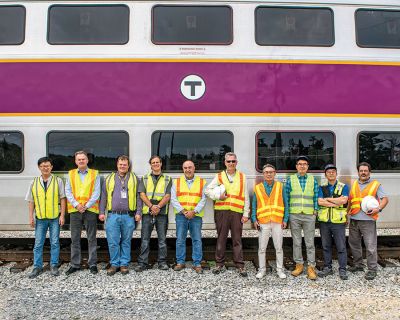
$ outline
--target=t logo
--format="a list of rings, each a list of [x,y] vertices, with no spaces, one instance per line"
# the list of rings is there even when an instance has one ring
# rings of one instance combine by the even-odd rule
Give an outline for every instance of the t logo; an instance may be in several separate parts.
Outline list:
[[[204,95],[206,88],[204,80],[200,77],[196,75],[187,75],[181,82],[180,88],[182,95],[186,98],[190,100],[196,100],[200,98]]]

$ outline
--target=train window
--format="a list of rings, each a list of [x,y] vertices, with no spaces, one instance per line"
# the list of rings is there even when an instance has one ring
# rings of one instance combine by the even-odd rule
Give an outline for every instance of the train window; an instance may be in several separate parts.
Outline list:
[[[55,45],[122,45],[127,43],[129,39],[129,8],[125,5],[54,5],[49,8],[48,17],[48,43]]]
[[[25,39],[25,20],[26,12],[25,7],[21,6],[0,6],[0,45],[19,45],[23,43]]]
[[[52,131],[47,134],[47,155],[53,159],[54,165],[54,171],[67,171],[76,167],[74,161],[74,153],[79,150],[83,150],[88,153],[89,161],[89,167],[103,171],[110,171],[115,170],[116,166],[115,162],[117,157],[122,154],[129,155],[129,136],[127,132],[123,131]]]
[[[233,151],[233,134],[228,131],[155,131],[152,136],[152,154],[157,154],[162,158],[163,164],[163,170],[171,172],[182,172],[182,165],[184,161],[188,159],[192,160],[195,164],[197,171],[210,172],[218,171],[224,169],[224,157],[225,153]]]
[[[299,8],[277,7],[257,7],[255,12],[256,44],[264,46],[334,46],[334,22],[332,9],[326,8]]]
[[[388,10],[357,9],[355,16],[356,32],[357,45],[361,47],[380,48],[400,48],[400,11]]]
[[[22,172],[23,168],[23,159],[24,151],[23,153],[24,143],[24,137],[21,132],[11,131],[0,131],[0,173],[17,173]]]
[[[261,172],[263,166],[267,163],[273,164],[279,171],[288,171],[295,170],[295,166],[296,158],[300,155],[305,155],[309,157],[310,161],[309,170],[316,171],[322,171],[327,163],[335,163],[335,135],[331,132],[319,132],[310,131],[306,132],[292,131],[279,132],[275,131],[263,131],[258,133],[256,137],[257,148],[257,159],[256,164],[257,170]]]
[[[218,45],[228,45],[232,43],[233,39],[233,26],[232,9],[228,6],[187,6],[165,5],[156,5],[152,11],[152,41],[156,44],[195,44]]]
[[[371,165],[373,170],[384,171],[400,171],[400,132],[381,132],[361,132],[358,136],[358,158],[359,162],[367,161]]]

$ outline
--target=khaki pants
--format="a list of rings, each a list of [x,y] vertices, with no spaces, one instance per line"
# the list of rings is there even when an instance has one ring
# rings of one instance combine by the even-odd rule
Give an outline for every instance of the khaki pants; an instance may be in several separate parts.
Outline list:
[[[297,214],[290,214],[289,218],[290,220],[290,225],[293,243],[293,259],[296,264],[304,264],[302,253],[302,232],[303,230],[306,248],[308,265],[311,266],[315,266],[315,247],[314,243],[315,231],[315,222],[316,216],[312,214],[304,214],[301,213]]]
[[[269,239],[272,235],[273,242],[276,253],[276,260],[277,270],[283,270],[283,251],[282,247],[283,239],[283,230],[280,224],[271,222],[266,224],[260,224],[259,239],[258,260],[259,258],[259,271],[266,271],[266,250],[268,245]]]

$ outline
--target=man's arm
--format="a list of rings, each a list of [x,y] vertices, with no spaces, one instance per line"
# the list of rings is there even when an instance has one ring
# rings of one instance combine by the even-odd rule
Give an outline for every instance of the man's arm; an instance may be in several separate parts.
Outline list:
[[[175,183],[174,185],[173,183],[171,190],[171,203],[173,207],[177,212],[182,212],[180,211],[184,210],[184,209],[179,202],[177,198],[176,191]]]
[[[65,194],[68,201],[72,206],[76,208],[78,206],[79,202],[75,199],[73,194],[72,192],[71,183],[70,185],[69,174],[66,180],[65,189]]]
[[[101,192],[100,177],[98,174],[95,180],[95,184],[93,192],[90,198],[86,204],[85,205],[85,206],[87,210],[91,208],[96,202],[98,200],[99,200]]]

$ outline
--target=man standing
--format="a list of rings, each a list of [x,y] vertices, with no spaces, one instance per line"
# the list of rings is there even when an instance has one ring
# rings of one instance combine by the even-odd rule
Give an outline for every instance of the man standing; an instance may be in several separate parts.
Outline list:
[[[138,191],[143,202],[143,210],[141,236],[141,252],[138,258],[138,265],[134,270],[138,272],[145,270],[149,267],[148,261],[151,233],[155,225],[157,231],[158,241],[158,268],[161,270],[168,270],[167,257],[167,251],[166,236],[168,225],[168,212],[172,181],[170,177],[162,173],[162,161],[160,157],[156,155],[150,158],[149,163],[151,167],[151,173],[144,175],[139,185]]]
[[[283,183],[275,180],[276,171],[274,166],[270,164],[263,165],[264,182],[257,184],[254,189],[254,193],[251,219],[255,228],[259,230],[259,247],[258,251],[259,269],[256,278],[260,279],[266,275],[266,251],[269,239],[272,235],[274,245],[276,252],[276,256],[277,274],[280,279],[285,279],[286,275],[283,268],[283,251],[282,247],[283,239],[283,229],[285,229],[289,218],[289,214],[284,212],[286,200],[284,197]]]
[[[123,155],[118,157],[117,162],[117,172],[109,175],[106,179],[103,185],[100,206],[100,211],[99,220],[105,221],[105,211],[107,210],[106,232],[110,258],[110,263],[111,267],[107,270],[107,275],[113,276],[119,269],[124,276],[129,273],[128,266],[131,260],[131,247],[132,235],[136,225],[141,219],[141,212],[142,202],[137,193],[137,189],[138,181],[136,176],[133,172],[129,172],[130,164],[128,156]]]
[[[53,175],[51,173],[53,167],[51,158],[43,157],[38,160],[38,167],[42,175],[33,179],[30,185],[26,198],[29,204],[29,218],[31,227],[35,227],[35,245],[33,250],[34,254],[34,270],[28,275],[31,279],[35,278],[43,272],[43,248],[46,237],[47,229],[49,232],[51,253],[50,268],[51,275],[58,276],[59,272],[58,268],[59,262],[60,245],[59,240],[60,228],[64,223],[66,203],[64,188],[64,184],[60,178]],[[36,224],[34,217],[36,217]]]
[[[379,182],[370,178],[371,172],[371,167],[369,163],[362,162],[357,166],[359,179],[354,182],[351,188],[350,197],[350,212],[349,245],[353,256],[354,266],[348,269],[352,272],[363,271],[362,245],[361,241],[363,237],[366,250],[367,263],[368,271],[364,278],[368,280],[373,280],[377,274],[377,238],[376,221],[380,212],[386,207],[389,201],[387,196]],[[367,196],[373,196],[380,202],[377,208],[364,212],[361,207],[362,199]]]
[[[224,271],[226,244],[229,231],[231,231],[232,242],[233,246],[233,254],[234,262],[241,277],[247,277],[247,273],[244,266],[242,247],[242,234],[243,224],[248,221],[250,209],[250,204],[247,186],[246,178],[244,174],[236,169],[238,161],[236,155],[232,152],[225,153],[225,165],[227,169],[217,174],[210,184],[206,188],[206,195],[215,201],[214,205],[217,234],[216,260],[217,266],[212,272],[218,274]],[[223,185],[226,192],[217,197],[213,189],[222,185]]]
[[[82,151],[75,152],[75,162],[78,168],[69,171],[65,189],[66,195],[68,202],[68,211],[70,214],[71,244],[71,262],[70,267],[66,272],[66,276],[80,270],[81,256],[81,234],[83,223],[85,226],[87,235],[89,256],[88,263],[91,274],[97,274],[97,240],[96,236],[97,226],[97,217],[99,213],[100,181],[98,170],[88,169],[88,157],[86,152]]]
[[[190,160],[186,160],[182,166],[184,175],[174,181],[171,191],[171,203],[174,209],[176,222],[176,259],[177,263],[174,268],[175,271],[180,271],[185,268],[186,248],[186,238],[189,229],[192,242],[192,248],[193,270],[199,274],[204,273],[201,266],[202,256],[202,242],[201,238],[202,218],[204,215],[204,207],[206,202],[205,189],[206,181],[198,176],[195,177],[195,164]]]
[[[307,272],[307,277],[311,280],[316,280],[317,276],[315,269],[315,247],[314,243],[315,231],[315,221],[318,210],[318,194],[319,188],[317,180],[311,175],[307,173],[309,166],[309,159],[305,156],[299,156],[296,160],[296,165],[297,173],[290,176],[286,184],[285,189],[286,196],[288,200],[288,206],[284,209],[289,211],[289,218],[293,244],[293,258],[296,264],[295,270],[291,274],[296,277],[303,273],[304,263],[302,253],[302,232],[303,230],[307,254],[308,265]]]
[[[349,191],[347,185],[344,184],[337,180],[337,170],[336,166],[332,164],[328,164],[325,168],[325,176],[327,180],[326,184],[320,186],[319,190],[318,201],[320,208],[318,215],[324,260],[324,267],[322,271],[318,273],[318,276],[323,277],[333,274],[332,267],[332,241],[333,239],[337,250],[339,265],[339,275],[342,280],[347,280],[348,278],[346,271],[347,260],[346,239],[345,231],[346,229],[346,224],[347,206]]]

